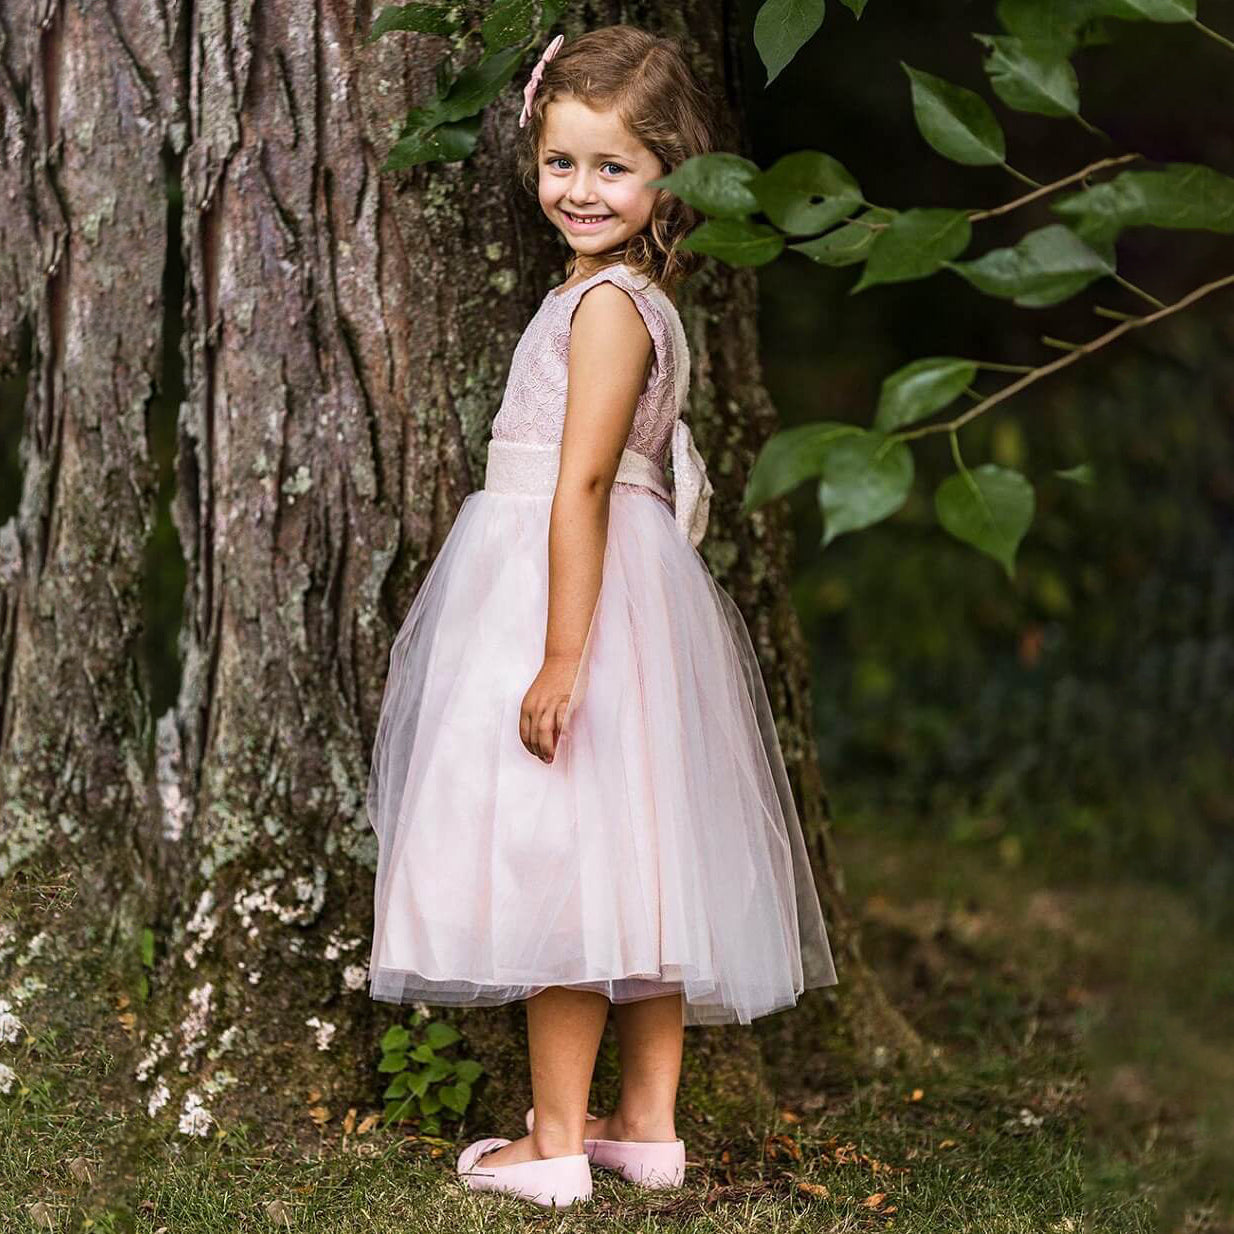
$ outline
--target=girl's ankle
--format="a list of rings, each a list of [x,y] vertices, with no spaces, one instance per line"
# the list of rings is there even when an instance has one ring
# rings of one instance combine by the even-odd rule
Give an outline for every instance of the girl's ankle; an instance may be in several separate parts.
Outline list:
[[[534,1150],[541,1159],[553,1157],[581,1154],[584,1150],[581,1139],[575,1144],[569,1136],[550,1128],[541,1129],[538,1122],[529,1137]]]
[[[609,1125],[613,1138],[632,1141],[671,1141],[677,1138],[674,1123],[671,1117],[642,1115],[626,1115],[618,1108],[611,1117]]]

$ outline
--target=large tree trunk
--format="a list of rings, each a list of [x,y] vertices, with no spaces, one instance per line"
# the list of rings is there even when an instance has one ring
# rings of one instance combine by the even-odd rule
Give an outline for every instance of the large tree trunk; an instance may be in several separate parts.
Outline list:
[[[6,873],[40,860],[69,867],[79,890],[71,928],[115,930],[134,965],[142,923],[155,931],[150,998],[132,1034],[140,1100],[165,1115],[199,1099],[216,1118],[319,1131],[303,1114],[312,1088],[333,1117],[376,1103],[375,1040],[397,1013],[368,999],[365,978],[375,851],[363,794],[390,642],[464,496],[482,481],[484,448],[515,340],[563,259],[534,203],[515,188],[508,153],[518,91],[489,111],[478,153],[465,163],[378,174],[400,118],[431,89],[442,40],[394,35],[362,48],[370,8],[287,1],[80,5],[58,0],[37,28],[24,5],[0,0],[4,164],[0,171],[0,366],[17,367],[31,338],[21,514],[0,529],[1,849]],[[735,515],[749,463],[776,421],[757,367],[755,276],[715,265],[688,292],[682,307],[694,358],[691,418],[717,487],[705,556],[750,622],[817,866],[842,985],[813,994],[771,1030],[697,1029],[687,1035],[686,1100],[743,1103],[764,1093],[757,1047],[788,1036],[811,1051],[846,1038],[862,1052],[920,1046],[864,966],[828,840],[828,815],[811,726],[806,649],[787,594],[789,534],[783,510]],[[179,697],[149,742],[148,688],[138,669],[142,557],[153,509],[144,412],[160,348],[168,222],[162,160],[183,185],[184,368],[174,513],[187,567]],[[491,1075],[484,1115],[507,1117],[525,1100],[521,1006],[457,1017]],[[735,100],[733,40],[714,7],[652,4],[634,20],[684,37],[710,84]],[[69,923],[51,930],[47,993],[24,1007],[27,1027],[58,1022],[77,980]],[[130,969],[119,967],[110,992],[123,1002]],[[723,1063],[726,1091],[704,1096]],[[49,950],[26,957],[36,974]]]

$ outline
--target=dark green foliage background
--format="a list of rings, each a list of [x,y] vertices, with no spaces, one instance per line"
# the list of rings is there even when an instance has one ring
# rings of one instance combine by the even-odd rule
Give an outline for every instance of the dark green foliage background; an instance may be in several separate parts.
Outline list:
[[[966,464],[994,461],[1024,470],[1037,488],[1037,513],[1009,585],[998,564],[957,543],[935,522],[932,491],[954,468],[944,435],[913,444],[918,476],[911,502],[889,521],[818,549],[822,521],[809,484],[796,493],[799,575],[796,596],[816,657],[816,694],[824,769],[839,827],[929,829],[956,843],[986,845],[1005,862],[1032,857],[1090,876],[1117,868],[1192,888],[1212,921],[1230,922],[1234,840],[1234,296],[1228,293],[1130,336],[976,420],[960,433]],[[1137,150],[1152,161],[1194,161],[1234,173],[1234,57],[1187,26],[1111,24],[1117,41],[1076,55],[1084,116],[1113,138],[1109,146],[1072,123],[1014,113],[991,98],[972,31],[997,32],[993,4],[871,4],[861,22],[831,5],[823,29],[768,90],[752,44],[744,61],[755,139],[750,155],[763,168],[791,149],[813,148],[841,159],[878,205],[989,208],[1026,191],[1000,169],[965,169],[936,156],[916,131],[902,61],[983,93],[1008,132],[1008,162],[1045,183],[1099,158]],[[1039,342],[1042,334],[1083,342],[1110,328],[1093,303],[1137,314],[1145,305],[1107,279],[1056,309],[1023,310],[983,296],[953,274],[848,295],[861,267],[832,271],[789,253],[760,271],[765,375],[786,427],[824,418],[870,425],[882,377],[919,356],[950,355],[1037,366],[1061,354]],[[1118,247],[1122,274],[1167,302],[1234,268],[1234,243],[1201,232],[1127,231]],[[968,259],[1058,220],[1043,203],[976,227]],[[1087,460],[1096,469],[1095,487],[1076,486],[1052,475]],[[1009,379],[984,374],[978,387],[988,393]]]

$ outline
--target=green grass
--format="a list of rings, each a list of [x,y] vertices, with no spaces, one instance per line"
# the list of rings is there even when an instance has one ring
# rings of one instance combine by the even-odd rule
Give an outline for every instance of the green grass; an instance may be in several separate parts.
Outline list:
[[[1066,1231],[1136,1234],[1155,1230],[1154,1207],[1180,1179],[1194,1186],[1165,1230],[1224,1231],[1197,1128],[1195,1088],[1176,1087],[1156,1101],[1145,1069],[1132,1084],[1124,1055],[1107,1067],[1100,1049],[1102,1017],[1121,1004],[1107,981],[1129,934],[1100,928],[1115,906],[1152,905],[1141,917],[1170,922],[1153,964],[1170,964],[1171,947],[1196,950],[1184,904],[1139,888],[1042,888],[1024,868],[1009,868],[982,852],[845,834],[838,836],[853,905],[865,922],[865,948],[896,1000],[950,1066],[944,1072],[854,1074],[841,1059],[799,1067],[791,1057],[772,1060],[781,1100],[772,1124],[730,1126],[707,1152],[690,1151],[686,1187],[675,1193],[646,1193],[599,1170],[592,1204],[556,1215],[507,1197],[465,1192],[452,1173],[459,1144],[371,1129],[326,1130],[317,1154],[261,1148],[262,1128],[238,1125],[216,1140],[156,1143],[142,1161],[119,1160],[117,1130],[88,1107],[67,1108],[55,1085],[0,1100],[0,1229],[131,1229],[168,1234],[261,1230],[388,1232],[638,1231],[835,1232],[893,1230],[900,1234],[1050,1234]],[[1141,1054],[1178,1025],[1141,1000],[1137,1034]],[[1109,1106],[1093,1076],[1114,1075],[1125,1100]],[[87,1057],[59,1056],[62,1068],[108,1067]],[[37,1045],[45,1060],[62,1047],[45,1040]],[[1103,1116],[1117,1134],[1093,1135]],[[1228,956],[1202,952],[1204,967]],[[468,1127],[463,1142],[490,1129]],[[1143,984],[1157,969],[1135,974]]]

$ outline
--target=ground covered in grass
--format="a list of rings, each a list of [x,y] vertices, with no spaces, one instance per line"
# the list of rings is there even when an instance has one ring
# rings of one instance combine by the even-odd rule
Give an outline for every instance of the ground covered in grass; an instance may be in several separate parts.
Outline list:
[[[779,1100],[766,1117],[722,1129],[704,1151],[690,1145],[687,1185],[677,1193],[646,1193],[597,1170],[595,1200],[585,1208],[555,1215],[508,1198],[467,1193],[453,1176],[454,1141],[385,1130],[359,1110],[323,1135],[314,1158],[259,1149],[259,1129],[240,1125],[205,1143],[180,1137],[139,1162],[114,1161],[115,1133],[89,1109],[66,1108],[53,1083],[0,1099],[0,1228],[135,1229],[159,1234],[280,1229],[348,1234],[352,1231],[515,1231],[542,1227],[570,1231],[766,1231],[1027,1234],[1227,1230],[1199,1143],[1196,1101],[1156,1093],[1141,1059],[1125,1050],[1113,1063],[1102,1056],[1103,1026],[1122,1004],[1110,972],[1124,972],[1130,928],[1110,929],[1112,922],[1167,919],[1173,946],[1194,954],[1185,904],[1148,888],[1043,886],[1031,873],[976,851],[906,838],[840,836],[852,903],[864,921],[867,954],[916,1028],[938,1047],[939,1066],[927,1074],[857,1073],[841,1059],[805,1066],[777,1047],[776,1016],[760,1024]],[[98,1066],[87,1047],[42,1040],[44,1055],[60,1049],[65,1068]],[[107,1194],[125,1174],[132,1191],[131,1207]],[[1157,1029],[1177,1043],[1179,1027],[1166,1016]],[[1151,1036],[1152,1007],[1141,1006],[1141,1032]],[[1195,1189],[1170,1199],[1182,1179]],[[1220,955],[1202,952],[1206,972]],[[1165,1199],[1166,1225],[1153,1216]],[[485,1131],[466,1127],[462,1142]],[[1154,962],[1169,966],[1168,948]]]

